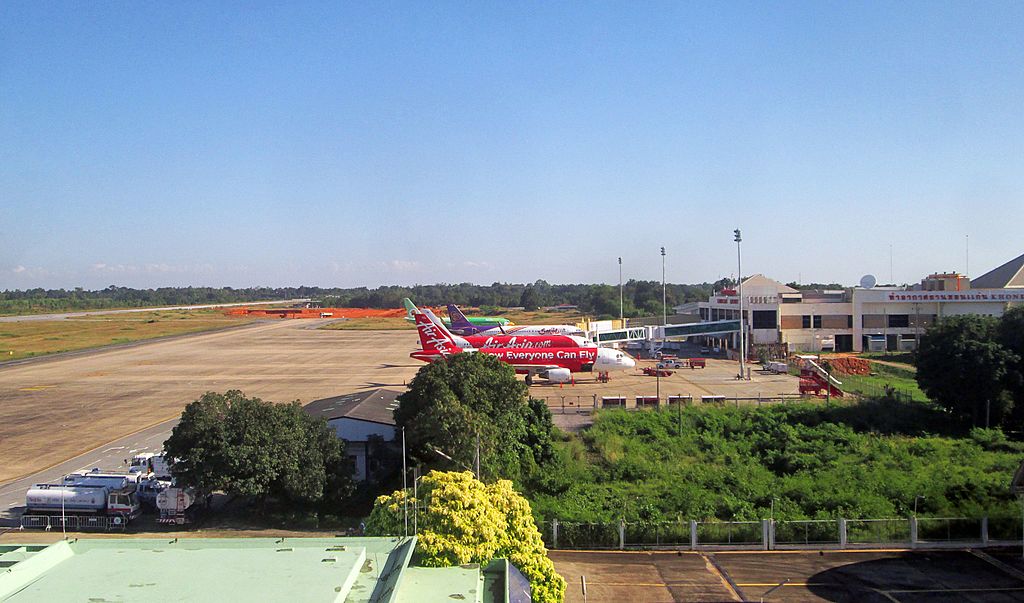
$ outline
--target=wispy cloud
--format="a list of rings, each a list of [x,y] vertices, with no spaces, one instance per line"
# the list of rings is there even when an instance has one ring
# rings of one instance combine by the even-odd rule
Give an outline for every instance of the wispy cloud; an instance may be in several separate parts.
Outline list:
[[[214,272],[214,266],[211,264],[179,265],[163,263],[148,263],[140,265],[132,264],[110,264],[102,262],[95,262],[90,267],[90,271],[94,273],[111,274],[208,274]]]
[[[393,259],[391,260],[380,263],[383,268],[389,271],[396,272],[407,272],[419,270],[422,266],[420,262],[412,260],[407,260]]]

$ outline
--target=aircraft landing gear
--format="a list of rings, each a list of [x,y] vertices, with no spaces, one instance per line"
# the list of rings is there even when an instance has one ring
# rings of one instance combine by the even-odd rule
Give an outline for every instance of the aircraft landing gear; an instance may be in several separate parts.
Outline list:
[[[609,373],[607,372],[599,372],[598,374],[597,381],[601,383],[608,383],[610,379]]]
[[[525,378],[525,382],[527,386],[532,386],[533,382],[533,375],[531,374],[527,374]]]

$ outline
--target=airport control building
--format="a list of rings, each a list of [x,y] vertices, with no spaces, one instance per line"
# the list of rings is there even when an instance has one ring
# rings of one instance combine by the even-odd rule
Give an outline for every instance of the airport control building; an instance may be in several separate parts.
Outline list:
[[[1024,254],[973,280],[954,272],[931,274],[912,287],[866,286],[837,290],[798,290],[759,274],[747,278],[742,283],[745,328],[749,336],[749,346],[768,345],[784,346],[787,352],[850,351],[906,351],[915,349],[919,338],[932,323],[944,316],[967,314],[1001,316],[1012,305],[1024,305]],[[739,298],[736,290],[726,289],[699,304],[700,318],[705,321],[736,319],[739,315]],[[738,333],[713,342],[733,349],[737,346]]]

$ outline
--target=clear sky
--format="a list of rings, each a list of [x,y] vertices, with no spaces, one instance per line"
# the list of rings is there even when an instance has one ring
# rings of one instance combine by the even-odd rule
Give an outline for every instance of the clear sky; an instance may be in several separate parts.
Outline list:
[[[667,276],[672,283],[714,280],[737,270],[733,228],[743,228],[744,274],[760,272],[778,279],[854,283],[867,272],[889,281],[891,244],[895,281],[914,282],[933,270],[965,270],[965,235],[970,236],[970,273],[977,275],[1024,252],[1024,3],[1020,2],[652,2],[164,3],[0,2],[0,288],[209,285],[275,285],[366,286],[444,282],[618,282],[617,256],[623,257],[625,278],[661,279],[660,245],[667,247]]]

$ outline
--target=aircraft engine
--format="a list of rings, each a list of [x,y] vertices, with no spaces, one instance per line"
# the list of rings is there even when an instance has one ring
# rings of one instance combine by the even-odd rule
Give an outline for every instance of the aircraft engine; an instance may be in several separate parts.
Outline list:
[[[564,368],[556,368],[554,369],[549,369],[544,376],[549,380],[556,383],[568,383],[572,378],[570,369]]]

